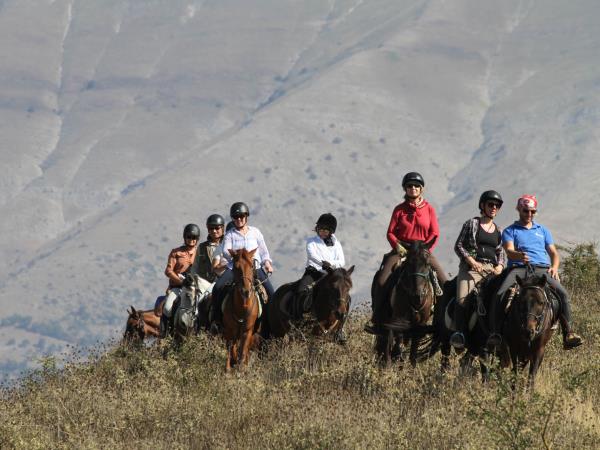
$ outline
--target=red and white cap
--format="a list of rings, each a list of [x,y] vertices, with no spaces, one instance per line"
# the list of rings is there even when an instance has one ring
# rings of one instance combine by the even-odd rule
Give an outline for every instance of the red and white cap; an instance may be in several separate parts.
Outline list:
[[[537,210],[538,202],[535,196],[536,195],[527,194],[523,194],[525,195],[520,196],[517,202],[517,208],[520,209]]]

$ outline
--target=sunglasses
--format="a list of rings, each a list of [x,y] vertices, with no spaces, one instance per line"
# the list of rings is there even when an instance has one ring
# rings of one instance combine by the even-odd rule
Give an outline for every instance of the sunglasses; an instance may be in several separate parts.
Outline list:
[[[406,189],[413,188],[421,188],[421,185],[412,183],[408,183],[410,184],[406,184],[405,187]]]
[[[191,236],[187,235],[189,236],[184,236],[184,239],[187,240],[198,240],[198,237],[196,236]]]
[[[248,217],[247,216],[243,214],[241,215],[236,215],[232,216],[233,221],[234,220],[238,220],[241,219]]]
[[[208,227],[208,231],[214,231],[219,230],[223,228],[222,226],[214,226],[212,227]]]
[[[522,209],[522,212],[525,214],[529,214],[530,212],[533,216],[534,215],[537,213],[537,210],[526,209]]]
[[[489,202],[485,204],[487,207],[492,208],[500,209],[501,205],[499,203],[493,202]]]

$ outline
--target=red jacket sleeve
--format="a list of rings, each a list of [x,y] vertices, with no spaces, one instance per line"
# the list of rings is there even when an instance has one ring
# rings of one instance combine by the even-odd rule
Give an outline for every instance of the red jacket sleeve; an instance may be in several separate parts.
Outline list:
[[[387,237],[388,241],[393,249],[395,249],[397,245],[398,240],[394,233],[394,229],[395,230],[397,225],[398,211],[398,206],[396,206],[392,214],[388,228],[387,233]]]
[[[439,226],[437,218],[436,213],[433,207],[429,203],[428,207],[429,211],[430,221],[429,235],[426,242],[428,243],[434,241],[432,247],[431,245],[430,252],[434,249],[437,244],[439,240]]]

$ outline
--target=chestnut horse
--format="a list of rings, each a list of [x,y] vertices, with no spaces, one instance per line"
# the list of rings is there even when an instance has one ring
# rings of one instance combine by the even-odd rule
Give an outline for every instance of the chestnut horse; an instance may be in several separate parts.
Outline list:
[[[546,345],[553,334],[553,325],[558,321],[558,302],[554,307],[548,295],[547,277],[529,274],[526,278],[516,277],[519,290],[507,307],[507,316],[503,331],[503,350],[507,351],[511,361],[514,372],[522,370],[529,364],[528,385],[533,388],[535,377],[543,359]]]
[[[226,341],[228,352],[226,366],[226,370],[230,371],[233,366],[245,367],[249,360],[250,347],[254,345],[259,325],[258,319],[259,315],[260,303],[255,286],[255,279],[253,257],[257,249],[250,251],[244,249],[236,250],[228,249],[233,261],[233,289],[224,301],[223,310],[223,335]]]
[[[354,269],[353,265],[348,269],[341,268],[330,270],[314,284],[311,295],[313,296],[311,315],[314,322],[312,329],[312,335],[319,336],[334,335],[343,326],[349,311],[351,299],[349,293],[352,287],[351,275]],[[294,297],[298,282],[285,284],[276,290],[272,301],[268,303],[269,312],[268,316],[271,329],[271,334],[275,337],[282,337],[289,333],[292,326],[292,312],[295,308],[292,303],[299,300]]]
[[[431,279],[433,269],[429,262],[431,243],[427,244],[421,241],[415,241],[410,244],[405,244],[408,250],[405,261],[398,266],[392,273],[389,278],[385,289],[387,294],[375,300],[381,303],[377,309],[377,316],[373,318],[375,326],[382,330],[376,337],[375,350],[379,360],[386,366],[390,366],[392,359],[401,357],[400,342],[410,342],[410,362],[414,367],[417,361],[420,340],[420,336],[411,332],[412,328],[419,329],[429,322],[435,295]],[[377,283],[378,272],[374,277],[373,284]]]
[[[136,310],[132,305],[130,310],[127,311],[129,315],[126,323],[126,327],[123,339],[123,343],[141,343],[148,337],[159,337],[160,315],[157,315],[155,310]],[[162,314],[162,306],[159,313]]]

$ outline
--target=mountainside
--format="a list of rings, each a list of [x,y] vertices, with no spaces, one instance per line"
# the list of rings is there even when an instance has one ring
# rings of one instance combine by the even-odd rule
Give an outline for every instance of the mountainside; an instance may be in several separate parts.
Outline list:
[[[0,365],[5,373],[25,366],[44,353],[56,353],[68,343],[88,344],[114,335],[123,327],[127,305],[149,307],[167,285],[163,272],[169,250],[179,244],[184,223],[201,223],[213,212],[227,213],[230,203],[243,199],[251,207],[251,224],[261,228],[275,262],[275,286],[299,277],[304,263],[304,242],[320,213],[330,211],[339,218],[338,234],[349,264],[356,264],[353,299],[367,300],[371,278],[387,248],[385,230],[393,207],[401,200],[400,177],[409,170],[418,170],[427,178],[426,195],[438,210],[443,239],[436,250],[449,272],[456,272],[457,261],[451,250],[462,222],[477,213],[476,200],[482,190],[496,188],[507,200],[498,220],[502,226],[514,221],[513,203],[521,192],[536,193],[540,201],[539,220],[550,227],[559,243],[595,239],[598,198],[598,127],[600,120],[599,3],[593,0],[563,1],[422,0],[210,1],[139,2],[120,0],[99,3],[58,0],[51,2],[0,1],[0,254]]]

